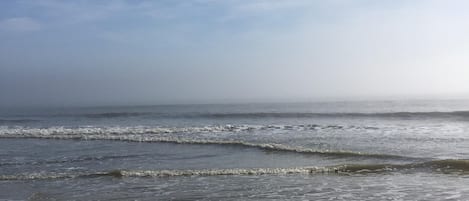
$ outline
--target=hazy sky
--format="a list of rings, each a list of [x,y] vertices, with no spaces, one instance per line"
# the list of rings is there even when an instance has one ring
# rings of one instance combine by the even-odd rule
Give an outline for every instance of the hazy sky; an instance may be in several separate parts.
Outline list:
[[[285,100],[312,100],[334,97],[338,98],[357,97],[414,97],[434,95],[469,95],[469,1],[395,0],[325,0],[321,1],[307,0],[223,0],[145,1],[141,0],[125,1],[90,1],[19,0],[15,1],[0,1],[0,105],[55,105],[134,104]]]

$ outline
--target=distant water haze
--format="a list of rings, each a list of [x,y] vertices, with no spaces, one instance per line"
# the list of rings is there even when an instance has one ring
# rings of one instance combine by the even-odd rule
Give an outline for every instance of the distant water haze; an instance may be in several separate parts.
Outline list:
[[[469,12],[469,2],[456,0],[442,1],[367,1],[363,0],[353,1],[160,1],[66,1],[41,0],[37,1],[0,1],[0,107],[25,106],[131,105],[138,104],[265,102],[382,99],[445,99],[469,97]]]

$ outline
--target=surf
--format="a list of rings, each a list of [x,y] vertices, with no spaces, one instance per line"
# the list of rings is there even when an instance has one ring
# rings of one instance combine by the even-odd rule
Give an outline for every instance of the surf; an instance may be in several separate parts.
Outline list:
[[[166,177],[197,176],[201,177],[212,176],[234,176],[257,175],[289,175],[293,174],[312,175],[344,175],[383,174],[392,173],[409,174],[423,172],[429,173],[465,175],[469,174],[469,159],[447,159],[445,160],[435,160],[417,163],[397,164],[343,164],[331,166],[317,167],[313,166],[301,167],[275,168],[243,168],[221,169],[200,169],[178,170],[115,170],[96,172],[74,172],[70,173],[64,172],[47,172],[27,173],[12,175],[0,175],[0,180],[33,180],[56,179],[91,178],[92,177],[115,177],[119,178],[124,177]]]
[[[212,145],[235,146],[255,148],[275,152],[285,152],[303,154],[308,154],[319,155],[327,157],[356,157],[369,158],[390,159],[417,160],[418,158],[390,154],[372,153],[358,152],[343,150],[335,150],[315,149],[304,147],[287,145],[278,143],[266,142],[252,142],[240,140],[228,139],[195,138],[169,135],[155,135],[158,134],[172,134],[171,130],[165,130],[159,127],[156,133],[145,130],[134,130],[124,129],[124,131],[119,129],[114,132],[112,129],[88,128],[71,129],[59,128],[51,129],[35,129],[25,130],[21,129],[17,130],[0,130],[0,138],[31,138],[46,139],[69,140],[100,140],[123,141],[133,142],[162,143],[188,144],[203,145]],[[197,128],[196,131],[210,132],[214,132],[214,128]],[[232,127],[216,127],[216,129],[232,129]],[[249,129],[250,127],[245,128]]]

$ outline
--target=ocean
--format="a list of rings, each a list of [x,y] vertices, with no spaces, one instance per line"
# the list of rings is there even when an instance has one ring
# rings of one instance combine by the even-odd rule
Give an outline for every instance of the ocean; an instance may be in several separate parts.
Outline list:
[[[410,100],[406,101],[368,101],[293,103],[219,104],[140,106],[64,108],[5,108],[0,111],[0,200],[469,200],[469,100]]]

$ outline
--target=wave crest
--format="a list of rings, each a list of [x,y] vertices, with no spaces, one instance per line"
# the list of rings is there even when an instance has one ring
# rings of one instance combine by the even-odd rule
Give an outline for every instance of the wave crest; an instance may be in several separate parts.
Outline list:
[[[469,174],[469,160],[463,159],[449,159],[447,160],[437,160],[417,163],[399,164],[350,164],[321,167],[300,167],[278,168],[245,168],[223,169],[178,170],[113,170],[105,172],[99,172],[91,173],[87,172],[77,173],[47,173],[43,172],[35,173],[29,173],[13,175],[0,175],[0,180],[27,180],[50,179],[59,179],[108,176],[117,177],[166,177],[189,176],[231,176],[254,175],[275,175],[304,174],[308,175],[315,174],[335,174],[342,175],[376,173],[396,172],[411,171],[406,173],[419,172],[433,172],[449,174]]]
[[[164,128],[153,128],[149,129],[143,128],[128,128],[124,129],[120,128],[78,128],[74,129],[60,128],[36,129],[0,129],[0,138],[32,138],[55,139],[67,139],[90,140],[112,140],[136,142],[158,142],[184,144],[198,144],[221,145],[240,146],[256,148],[270,151],[291,152],[305,154],[312,154],[336,157],[365,157],[374,158],[397,159],[414,159],[414,158],[396,155],[367,153],[337,150],[319,150],[302,147],[297,147],[275,143],[265,143],[247,142],[239,140],[221,139],[192,138],[186,137],[166,135],[158,135],[156,134],[193,131],[204,132],[219,132],[237,130],[235,131],[255,129],[248,126],[243,127],[223,126],[221,127],[182,128],[178,129],[168,130]]]
[[[311,124],[289,125],[232,125],[229,124],[225,125],[214,125],[195,127],[157,127],[135,126],[126,127],[120,126],[112,126],[96,127],[92,126],[74,127],[68,127],[58,126],[43,128],[39,128],[16,126],[0,126],[0,137],[5,136],[35,136],[72,135],[117,135],[140,134],[157,134],[180,133],[211,133],[230,132],[234,133],[239,132],[274,131],[280,130],[291,131],[289,130],[300,131],[329,130],[375,130],[380,128],[367,126],[357,126],[351,125],[347,126],[343,125],[323,125]]]

